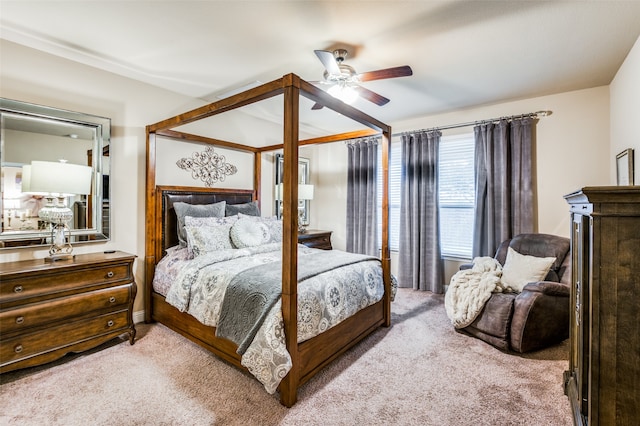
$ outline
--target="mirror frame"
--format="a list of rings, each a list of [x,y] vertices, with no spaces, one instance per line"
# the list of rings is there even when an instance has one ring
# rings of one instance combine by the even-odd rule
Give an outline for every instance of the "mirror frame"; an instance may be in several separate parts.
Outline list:
[[[93,152],[101,155],[92,155],[91,159],[93,172],[92,193],[87,203],[95,225],[87,228],[71,230],[72,244],[76,244],[88,242],[105,242],[109,240],[111,232],[110,214],[109,209],[103,216],[103,181],[102,157],[110,146],[111,126],[111,120],[108,118],[29,103],[4,98],[0,98],[0,173],[3,167],[11,166],[4,158],[5,148],[5,117],[18,115],[25,118],[44,119],[62,123],[89,127],[94,130]],[[0,229],[0,249],[35,248],[51,245],[47,240],[51,236],[49,230],[24,230],[5,232]],[[0,195],[0,213],[4,212],[3,191]],[[109,203],[111,198],[110,189],[107,187],[107,195],[104,199]]]
[[[310,161],[308,158],[300,157],[298,163],[299,169],[298,176],[299,184],[310,184]],[[283,182],[284,159],[284,155],[278,152],[275,156],[275,186]],[[308,224],[309,222],[310,204],[310,200],[298,200],[299,208],[303,209],[302,219],[303,223]],[[274,213],[277,219],[282,219],[281,208],[282,201],[279,200],[274,197]]]

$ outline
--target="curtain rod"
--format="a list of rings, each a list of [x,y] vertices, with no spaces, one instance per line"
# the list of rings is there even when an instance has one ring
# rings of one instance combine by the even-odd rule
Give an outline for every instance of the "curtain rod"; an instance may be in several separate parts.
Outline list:
[[[490,123],[494,122],[498,122],[502,120],[510,120],[528,117],[531,118],[536,118],[545,117],[551,115],[553,111],[547,110],[542,110],[531,113],[521,114],[515,115],[476,121],[449,125],[443,126],[439,126],[431,128],[418,130],[419,131],[429,131],[442,130],[465,127],[474,126],[480,124]],[[393,132],[392,136],[399,136],[403,134],[409,133],[415,131],[404,131],[406,132],[394,133]]]

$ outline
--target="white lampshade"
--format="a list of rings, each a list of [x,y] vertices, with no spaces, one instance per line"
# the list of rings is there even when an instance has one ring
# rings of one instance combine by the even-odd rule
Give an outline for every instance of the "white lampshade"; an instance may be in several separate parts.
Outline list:
[[[305,184],[301,184],[299,185],[298,186],[298,199],[301,200],[312,200],[314,196],[314,187],[313,185]]]
[[[92,167],[61,162],[32,161],[30,169],[29,188],[29,192],[55,193],[64,194],[86,195],[91,192]]]
[[[22,177],[21,192],[26,193],[30,192],[30,186],[31,166],[29,165],[23,165],[22,168]]]
[[[309,184],[298,184],[298,200],[312,200],[314,195],[314,186]],[[275,199],[279,201],[283,200],[282,194],[283,196],[283,184],[281,183],[275,186]]]
[[[31,165],[22,165],[22,175],[21,192],[30,194],[39,195],[44,195],[48,193],[44,192],[35,192],[31,190]]]

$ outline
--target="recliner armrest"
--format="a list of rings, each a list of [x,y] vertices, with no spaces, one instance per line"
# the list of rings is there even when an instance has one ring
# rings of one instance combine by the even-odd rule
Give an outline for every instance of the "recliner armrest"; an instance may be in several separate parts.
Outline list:
[[[560,283],[551,281],[541,281],[529,283],[523,288],[523,292],[527,291],[534,292],[538,292],[543,294],[552,296],[569,297],[570,295],[570,287],[564,283]]]

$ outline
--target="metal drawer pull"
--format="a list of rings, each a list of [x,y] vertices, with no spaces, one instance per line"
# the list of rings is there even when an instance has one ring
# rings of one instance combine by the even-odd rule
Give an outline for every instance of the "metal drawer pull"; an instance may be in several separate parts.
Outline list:
[[[116,299],[114,296],[112,296],[109,298],[109,302],[111,303],[115,303]]]
[[[114,276],[114,272],[113,271],[109,271],[107,274],[108,279],[109,278],[112,278]]]
[[[109,320],[107,323],[108,328],[109,327],[112,327],[114,325],[114,321],[113,320]]]
[[[24,347],[20,344],[17,344],[14,348],[14,352],[17,353],[18,353],[22,352],[23,348]]]
[[[17,293],[21,293],[23,291],[23,287],[22,285],[18,285],[14,287],[14,292]]]
[[[20,317],[17,317],[15,321],[17,323],[15,324],[20,324],[24,323],[24,317],[22,316],[18,316]]]

